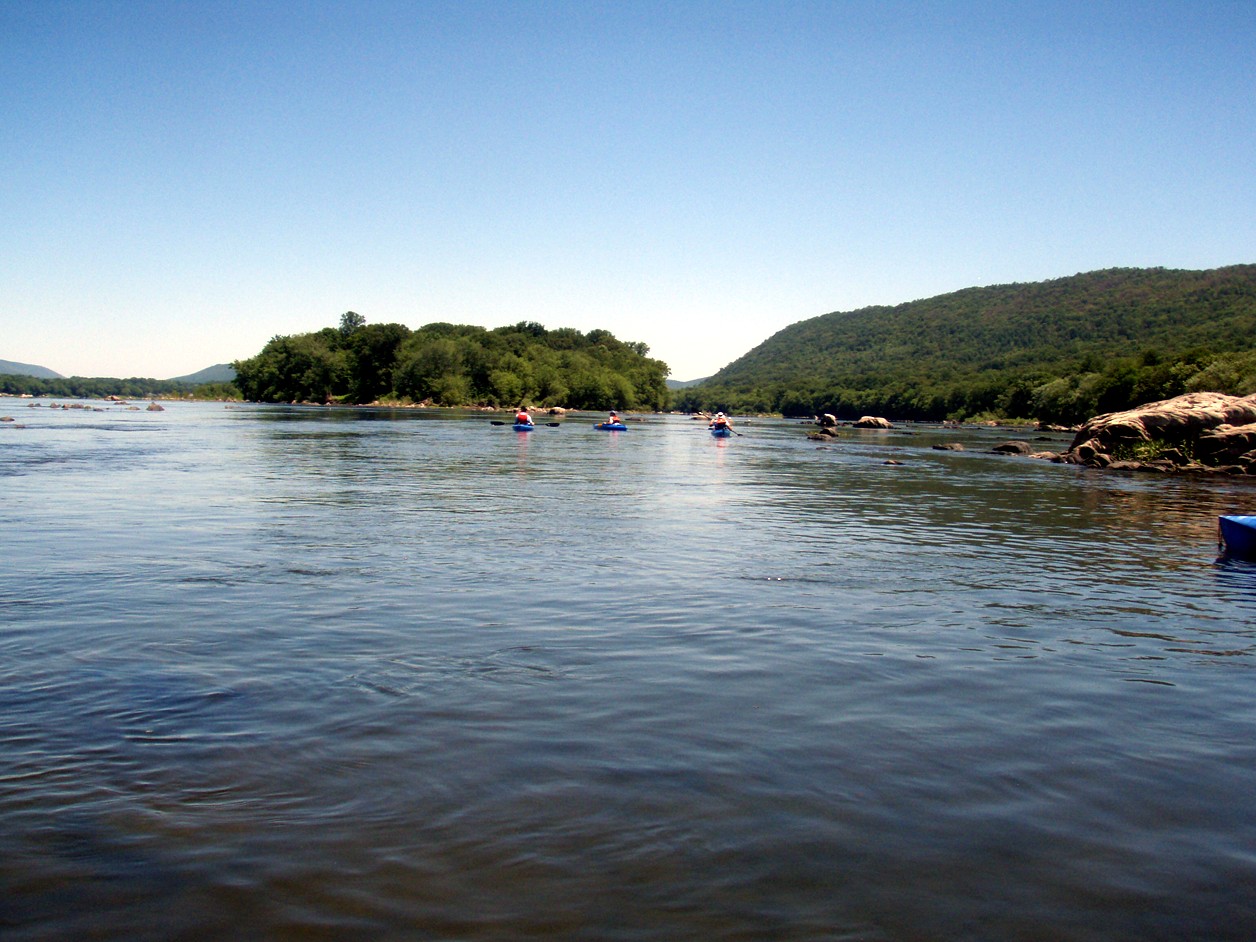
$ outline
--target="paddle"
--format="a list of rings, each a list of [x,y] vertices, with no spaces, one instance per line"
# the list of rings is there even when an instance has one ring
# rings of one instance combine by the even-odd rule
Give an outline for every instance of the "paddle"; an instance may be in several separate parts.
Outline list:
[[[730,433],[739,437],[745,437],[740,433],[735,431],[731,426],[726,425],[722,427],[727,429]],[[710,424],[708,427],[709,430],[713,430],[718,427]]]
[[[490,424],[496,426],[503,426],[507,424],[513,425],[515,423],[508,423],[502,420],[490,420]],[[561,427],[561,423],[555,422],[542,423],[548,427],[555,427],[553,428]]]

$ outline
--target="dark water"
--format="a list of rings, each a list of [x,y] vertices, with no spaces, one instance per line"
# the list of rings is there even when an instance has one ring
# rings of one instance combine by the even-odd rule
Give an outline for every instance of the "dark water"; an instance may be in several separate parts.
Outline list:
[[[28,409],[10,399],[4,411],[28,427],[0,429],[0,939],[1146,940],[1252,939],[1256,927],[1256,564],[1217,558],[1215,515],[1256,511],[1256,486],[1103,474],[985,453],[1008,433],[931,430],[855,433],[820,449],[793,422],[754,423],[722,442],[688,419],[652,417],[619,435],[591,431],[592,416],[523,435],[473,416],[175,404],[162,413]],[[932,451],[937,441],[963,441],[966,452]]]

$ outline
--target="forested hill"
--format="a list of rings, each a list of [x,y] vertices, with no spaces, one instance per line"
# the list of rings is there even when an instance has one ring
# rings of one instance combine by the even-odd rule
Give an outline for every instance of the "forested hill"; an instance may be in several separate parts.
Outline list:
[[[28,376],[49,379],[61,378],[60,374],[46,367],[0,359],[0,375],[9,375]]]
[[[1074,422],[1092,415],[1201,388],[1242,395],[1256,392],[1256,264],[1201,271],[1154,269],[1109,269],[1038,283],[978,287],[897,305],[826,314],[787,327],[697,387],[678,392],[676,407],[809,415],[828,411],[843,417],[875,414],[905,419],[957,419],[992,416]]]

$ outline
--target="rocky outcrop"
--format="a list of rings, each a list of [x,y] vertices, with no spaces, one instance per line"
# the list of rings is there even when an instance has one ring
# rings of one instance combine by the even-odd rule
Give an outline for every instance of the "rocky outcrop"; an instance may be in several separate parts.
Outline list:
[[[853,427],[857,428],[880,429],[892,429],[893,425],[886,419],[882,417],[869,416],[865,416],[853,423]]]
[[[1203,433],[1222,425],[1244,425],[1256,422],[1256,395],[1239,398],[1218,393],[1199,392],[1148,404],[1123,412],[1105,414],[1090,419],[1077,431],[1070,451],[1087,442],[1094,442],[1100,447],[1122,443],[1161,441],[1177,442],[1198,437]]]
[[[1251,464],[1256,458],[1256,422],[1237,426],[1224,423],[1200,435],[1195,445],[1195,457],[1203,463],[1217,466],[1231,464]]]
[[[1118,470],[1187,471],[1256,474],[1256,395],[1237,397],[1218,393],[1198,392],[1148,404],[1127,411],[1096,416],[1082,425],[1066,453],[1051,459]]]

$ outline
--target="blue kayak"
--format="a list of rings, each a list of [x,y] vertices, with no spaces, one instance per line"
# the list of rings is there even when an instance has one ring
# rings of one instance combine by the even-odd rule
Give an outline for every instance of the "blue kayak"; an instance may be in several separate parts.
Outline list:
[[[622,423],[609,423],[603,422],[594,424],[594,429],[608,431],[627,431],[627,426]]]
[[[711,426],[710,429],[711,434],[716,437],[731,437],[732,431],[728,426]]]
[[[1224,515],[1219,517],[1219,531],[1220,539],[1228,553],[1242,558],[1256,559],[1256,515]]]
[[[524,432],[534,430],[536,426],[533,424],[513,423],[513,430]]]

